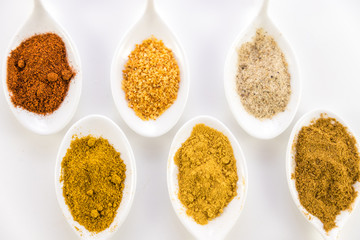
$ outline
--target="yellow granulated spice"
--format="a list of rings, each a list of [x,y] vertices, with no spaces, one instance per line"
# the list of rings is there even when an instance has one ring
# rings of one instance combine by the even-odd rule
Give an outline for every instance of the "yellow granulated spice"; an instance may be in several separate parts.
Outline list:
[[[63,182],[63,195],[73,217],[75,221],[82,225],[90,232],[101,232],[110,226],[113,221],[122,198],[123,194],[126,167],[120,155],[108,141],[102,137],[96,138],[89,135],[85,137],[73,139],[67,152],[61,163],[61,175],[60,182]]]
[[[140,44],[137,44],[135,48],[128,57],[128,60],[123,71],[122,89],[124,90],[126,99],[128,102],[128,106],[132,108],[137,116],[144,120],[156,119],[170,107],[174,102],[176,100],[179,88],[180,76],[179,68],[177,62],[171,49],[167,48],[161,40],[152,37],[145,40]]]
[[[186,213],[194,219],[199,224],[204,225],[221,214],[229,203],[237,194],[237,184],[238,178],[236,165],[236,161],[231,144],[227,137],[222,133],[203,124],[197,124],[193,129],[191,135],[182,145],[175,154],[174,160],[179,169],[178,177],[179,189],[178,196],[181,202],[187,209]]]
[[[335,219],[340,212],[349,209],[357,196],[353,185],[360,180],[360,159],[355,138],[349,134],[346,128],[334,118],[322,117],[311,123],[311,125],[302,127],[298,135],[297,140],[294,146],[296,151],[295,158],[296,165],[295,172],[292,176],[295,180],[300,202],[308,212],[320,219],[324,226],[324,230],[327,232],[336,226]]]

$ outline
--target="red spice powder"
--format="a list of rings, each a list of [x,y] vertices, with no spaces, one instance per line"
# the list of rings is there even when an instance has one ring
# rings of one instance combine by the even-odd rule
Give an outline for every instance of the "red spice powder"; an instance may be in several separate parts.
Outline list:
[[[65,44],[59,36],[53,33],[40,34],[35,35],[25,40],[15,49],[9,55],[7,65],[7,84],[10,94],[12,103],[16,106],[41,115],[44,115],[52,113],[59,108],[67,94],[71,80],[76,74],[69,65],[67,57]]]

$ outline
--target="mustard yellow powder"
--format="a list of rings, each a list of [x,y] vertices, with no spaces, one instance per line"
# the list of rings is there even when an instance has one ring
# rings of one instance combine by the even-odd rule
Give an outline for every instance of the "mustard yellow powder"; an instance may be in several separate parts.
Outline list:
[[[73,217],[75,221],[82,225],[90,232],[101,232],[110,226],[114,219],[117,210],[122,199],[124,186],[126,167],[118,152],[114,148],[107,140],[101,137],[97,138],[90,136],[80,138],[76,138],[71,141],[70,147],[62,161],[61,166],[61,177],[60,181],[63,182],[63,195]]]
[[[222,133],[212,128],[208,127],[203,124],[197,124],[193,129],[191,135],[182,145],[175,154],[174,160],[179,169],[178,179],[179,187],[179,191],[178,196],[181,202],[187,209],[186,213],[194,219],[199,224],[204,225],[221,214],[229,203],[237,194],[237,184],[238,178],[236,165],[236,161],[231,144],[227,137]]]

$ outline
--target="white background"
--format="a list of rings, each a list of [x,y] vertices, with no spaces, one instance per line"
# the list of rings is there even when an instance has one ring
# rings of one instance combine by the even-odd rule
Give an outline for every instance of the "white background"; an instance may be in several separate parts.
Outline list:
[[[254,18],[261,5],[261,1],[243,0],[222,1],[208,0],[156,0],[157,9],[181,42],[189,61],[191,86],[187,106],[178,124],[164,136],[152,139],[141,137],[128,128],[120,118],[113,101],[110,88],[110,65],[117,44],[129,28],[135,23],[143,12],[145,0],[120,1],[116,0],[97,1],[93,0],[44,0],[44,5],[54,17],[68,32],[79,49],[83,73],[83,90],[79,106],[71,124],[89,114],[102,114],[111,118],[124,130],[134,150],[138,173],[137,189],[130,215],[112,239],[191,239],[190,235],[177,219],[169,200],[166,181],[166,168],[168,152],[173,136],[182,124],[194,116],[206,114],[216,117],[225,123],[237,138],[243,150],[247,162],[249,178],[248,197],[243,211],[232,231],[228,234],[228,239],[258,240],[263,239],[280,239],[316,240],[321,238],[295,207],[288,189],[285,172],[285,150],[293,123],[283,134],[272,140],[258,140],[251,137],[242,130],[231,114],[224,95],[223,82],[223,69],[227,51],[235,38]],[[360,1],[354,0],[300,0],[295,1],[272,0],[269,6],[269,15],[289,41],[298,58],[303,86],[303,93],[296,120],[305,113],[315,108],[329,108],[343,117],[354,130],[360,136]],[[56,156],[59,145],[70,124],[59,133],[49,136],[39,136],[23,128],[11,113],[1,90],[0,105],[0,239],[78,239],[67,223],[58,205],[54,189],[54,169]],[[2,65],[5,59],[7,47],[12,37],[27,18],[32,8],[32,0],[0,0],[0,60]],[[360,239],[360,208],[357,208],[341,233],[340,239],[347,240]]]

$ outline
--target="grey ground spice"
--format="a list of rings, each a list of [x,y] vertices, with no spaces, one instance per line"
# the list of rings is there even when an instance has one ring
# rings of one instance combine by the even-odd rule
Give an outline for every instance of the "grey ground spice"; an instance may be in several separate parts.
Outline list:
[[[263,28],[257,30],[252,42],[247,42],[242,45],[238,51],[238,63],[237,84],[237,90],[245,110],[257,118],[262,119],[268,119],[285,110],[290,98],[291,93],[290,76],[287,63],[283,53],[272,36],[267,35]]]

